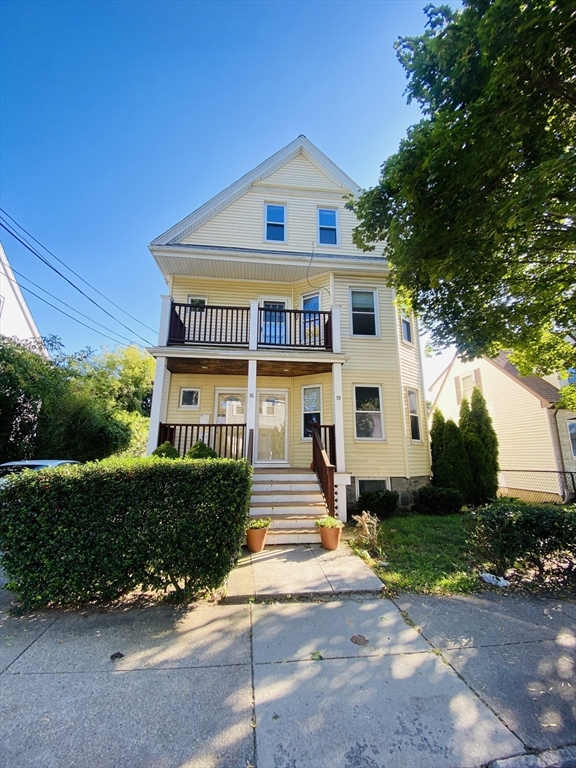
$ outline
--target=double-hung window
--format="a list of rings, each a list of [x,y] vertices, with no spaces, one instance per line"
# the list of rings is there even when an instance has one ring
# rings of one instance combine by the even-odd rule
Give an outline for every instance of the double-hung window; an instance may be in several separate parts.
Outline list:
[[[573,457],[576,458],[576,420],[567,422],[568,431],[571,447]]]
[[[410,316],[402,312],[401,315],[402,337],[403,341],[409,343],[413,343],[413,334],[412,321]]]
[[[337,211],[334,209],[328,209],[318,208],[318,240],[319,244],[332,245],[338,245]]]
[[[265,241],[286,242],[286,206],[281,204],[265,204]]]
[[[302,424],[302,435],[303,439],[308,439],[312,438],[312,429],[314,424],[321,425],[321,386],[308,386],[302,388],[303,421]]]
[[[377,336],[376,307],[376,292],[373,290],[351,290],[351,317],[352,335],[373,336]]]
[[[384,430],[382,412],[381,390],[379,386],[357,385],[354,388],[355,420],[355,436],[357,439],[384,440]]]
[[[419,410],[418,397],[418,393],[416,390],[408,389],[407,392],[408,404],[410,423],[410,432],[412,441],[421,441],[421,434]]]

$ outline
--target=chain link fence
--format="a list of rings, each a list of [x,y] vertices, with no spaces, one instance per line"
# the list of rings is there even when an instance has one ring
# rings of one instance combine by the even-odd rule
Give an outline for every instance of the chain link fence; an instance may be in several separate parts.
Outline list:
[[[504,470],[499,471],[499,495],[515,497],[531,503],[549,502],[566,503],[576,501],[576,472],[568,472],[527,470]]]

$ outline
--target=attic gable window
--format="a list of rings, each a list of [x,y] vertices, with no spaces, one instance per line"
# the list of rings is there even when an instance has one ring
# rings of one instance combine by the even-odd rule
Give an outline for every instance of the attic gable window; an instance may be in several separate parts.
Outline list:
[[[319,244],[334,245],[338,245],[337,212],[335,209],[318,209],[318,240]]]
[[[265,241],[286,242],[286,206],[278,204],[265,204]]]

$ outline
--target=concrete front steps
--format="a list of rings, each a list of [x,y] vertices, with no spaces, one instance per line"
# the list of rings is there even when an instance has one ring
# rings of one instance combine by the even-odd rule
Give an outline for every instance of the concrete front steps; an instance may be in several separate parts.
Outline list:
[[[256,468],[254,472],[250,511],[250,518],[271,517],[272,521],[267,535],[267,545],[320,543],[320,536],[314,524],[316,519],[327,514],[322,492],[315,472],[305,469],[266,469]]]

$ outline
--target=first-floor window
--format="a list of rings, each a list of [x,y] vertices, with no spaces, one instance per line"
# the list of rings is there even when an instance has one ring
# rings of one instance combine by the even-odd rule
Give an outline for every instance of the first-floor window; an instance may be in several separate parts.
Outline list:
[[[572,454],[576,459],[576,421],[568,422],[568,430],[571,443]]]
[[[246,396],[244,392],[219,391],[217,394],[216,423],[223,423],[227,424],[242,423],[245,421],[245,402]]]
[[[187,299],[187,303],[195,308],[195,309],[202,310],[206,307],[207,301],[205,297],[201,297],[190,295],[188,295]]]
[[[199,408],[200,400],[200,390],[196,388],[180,388],[179,409],[189,409],[191,410]]]
[[[384,435],[381,400],[380,386],[372,386],[358,385],[354,387],[355,393],[355,436],[359,439],[383,439]]]
[[[304,439],[310,439],[312,436],[312,430],[314,423],[321,425],[321,386],[310,386],[303,388],[302,392],[303,406],[303,418],[302,435]]]
[[[418,394],[416,390],[409,389],[407,392],[410,421],[411,439],[414,441],[420,441],[421,439],[420,420],[418,402]]]

